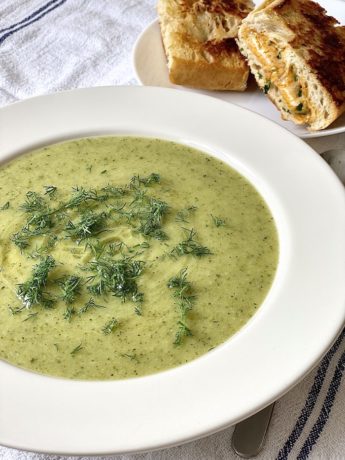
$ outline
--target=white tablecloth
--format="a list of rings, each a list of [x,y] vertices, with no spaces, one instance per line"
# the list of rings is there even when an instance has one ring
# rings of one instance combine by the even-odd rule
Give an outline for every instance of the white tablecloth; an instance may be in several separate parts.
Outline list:
[[[32,96],[68,89],[91,86],[136,84],[131,64],[131,50],[135,40],[146,25],[156,17],[153,0],[0,0],[0,106]],[[290,458],[345,459],[345,384],[342,378],[345,364],[345,342],[343,334],[315,370],[276,404],[265,447],[258,459]],[[110,457],[116,460],[181,460],[228,460],[238,458],[231,449],[232,427],[222,432],[183,446],[152,453]],[[0,447],[0,460],[56,460],[64,457],[31,453]],[[345,147],[345,134],[310,140],[309,144],[320,152],[330,148]]]

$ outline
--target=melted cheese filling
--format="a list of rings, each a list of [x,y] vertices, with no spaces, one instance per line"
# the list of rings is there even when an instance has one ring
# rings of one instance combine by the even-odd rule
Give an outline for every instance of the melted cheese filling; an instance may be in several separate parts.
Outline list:
[[[280,46],[263,34],[250,30],[244,36],[249,53],[248,57],[256,72],[255,76],[259,85],[275,102],[279,108],[285,114],[284,118],[289,118],[286,114],[292,114],[295,122],[300,123],[309,123],[313,118],[315,110],[308,98],[308,90],[307,85],[303,77],[297,75],[293,62],[293,57],[286,48]]]

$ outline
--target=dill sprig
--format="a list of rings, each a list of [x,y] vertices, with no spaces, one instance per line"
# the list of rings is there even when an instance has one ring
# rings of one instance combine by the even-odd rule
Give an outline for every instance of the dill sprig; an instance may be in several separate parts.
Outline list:
[[[72,190],[72,195],[70,199],[66,202],[62,204],[62,208],[69,209],[78,208],[83,205],[89,202],[99,202],[105,201],[109,197],[106,195],[99,195],[96,190],[90,189],[86,189],[82,187],[74,187]]]
[[[28,316],[22,321],[24,322],[37,317],[38,313],[39,312],[31,312],[33,313],[29,313]]]
[[[76,311],[74,307],[70,305],[68,305],[65,310],[63,316],[63,318],[67,320],[69,323],[72,319],[72,318],[76,313]]]
[[[145,236],[152,237],[159,240],[164,240],[168,239],[167,234],[161,228],[162,224],[162,220],[164,216],[167,212],[170,207],[164,202],[155,198],[150,198],[146,207],[145,206],[139,215],[140,225],[137,231]]]
[[[171,251],[170,255],[174,257],[175,256],[192,255],[196,257],[201,257],[205,255],[210,255],[212,253],[209,248],[200,244],[196,239],[197,232],[193,229],[184,229],[186,232],[186,238],[175,246]]]
[[[70,353],[72,356],[73,357],[84,348],[82,345],[82,343],[81,343],[75,347]]]
[[[94,299],[91,297],[84,305],[84,306],[80,308],[78,314],[83,314],[92,309],[101,308],[106,308],[103,306],[95,303]]]
[[[106,252],[108,256],[112,257],[121,252],[126,244],[121,241],[116,243],[115,242],[111,243],[110,242],[107,246]]]
[[[62,292],[62,299],[66,304],[70,304],[74,302],[76,298],[80,293],[80,291],[82,280],[79,276],[74,275],[70,275],[60,279],[56,281],[59,285]]]
[[[180,345],[185,337],[192,336],[192,332],[184,322],[180,321],[178,321],[178,329],[175,336],[174,344],[176,345]]]
[[[54,197],[55,194],[57,190],[57,187],[52,185],[48,185],[50,186],[44,186],[45,192],[44,194],[49,196],[50,198]]]
[[[127,194],[127,190],[125,188],[113,186],[112,185],[108,185],[104,187],[101,190],[105,195],[109,197],[113,197],[120,198]]]
[[[53,300],[46,296],[43,290],[47,283],[49,273],[56,265],[54,258],[50,256],[46,256],[40,263],[34,266],[31,277],[24,283],[18,285],[17,290],[17,294],[26,308],[30,308],[34,305],[39,304],[46,308],[52,308]]]
[[[17,245],[16,241],[21,233],[26,239],[29,245],[29,238],[35,236],[41,235],[46,233],[48,229],[52,228],[54,224],[52,217],[54,211],[51,210],[46,201],[41,195],[32,191],[26,192],[26,200],[20,207],[21,210],[30,215],[27,219],[26,223],[22,230],[14,235],[12,241]],[[24,247],[19,246],[22,250]]]
[[[0,207],[0,211],[1,211],[9,209],[10,205],[10,203],[8,200],[5,204]]]
[[[134,362],[139,363],[139,360],[136,354],[134,352],[133,354],[127,353],[122,353],[121,356],[129,359],[132,361],[136,361]]]
[[[176,222],[190,223],[189,222],[188,220],[192,214],[196,211],[197,207],[193,205],[183,209],[177,212],[175,219]]]
[[[27,234],[24,233],[26,232],[20,231],[11,236],[10,239],[20,250],[21,252],[29,246],[29,238]]]
[[[12,315],[15,315],[21,313],[25,308],[24,304],[23,306],[19,307],[15,307],[9,306],[9,310]]]
[[[123,302],[130,299],[135,301],[142,302],[144,296],[139,294],[136,279],[140,276],[144,268],[145,262],[138,260],[134,260],[133,257],[128,257],[124,256],[120,259],[115,260],[107,257],[103,257],[91,261],[87,269],[95,274],[88,278],[88,281],[96,281],[87,288],[92,295],[98,296],[110,293],[114,296],[121,298]]]
[[[27,213],[38,212],[43,212],[47,209],[46,208],[47,205],[45,200],[41,195],[37,193],[32,191],[28,191],[26,194],[26,200],[20,207],[20,209]]]
[[[47,240],[46,244],[41,245],[40,247],[36,247],[34,251],[27,255],[32,259],[41,258],[48,253],[48,251],[52,249],[55,245],[58,239],[57,235],[51,234],[50,234]]]
[[[226,225],[226,221],[223,219],[219,217],[215,216],[211,214],[212,219],[215,226],[218,227],[224,226]]]
[[[157,173],[151,173],[149,176],[145,177],[141,177],[138,175],[133,176],[130,181],[130,188],[137,188],[143,185],[146,187],[148,187],[156,183],[160,183],[160,175]]]
[[[192,310],[195,299],[195,295],[193,295],[191,283],[187,279],[187,275],[188,273],[186,267],[180,271],[178,275],[169,279],[167,286],[169,289],[173,289],[173,296],[175,300],[175,304],[178,306],[180,313],[180,319],[177,324],[179,325],[178,330],[176,333],[175,338],[174,344],[179,345],[182,343],[183,337],[192,335],[191,330],[187,327],[186,322],[188,313]]]
[[[86,213],[82,215],[81,219],[77,222],[68,221],[66,225],[65,229],[69,237],[78,241],[79,242],[85,239],[98,234],[106,230],[105,229],[104,226],[106,222],[107,214],[104,212],[98,213],[98,214],[91,211],[87,211]]]
[[[176,300],[176,304],[177,304],[183,317],[185,317],[192,308],[195,297],[192,293],[192,288],[191,284],[187,279],[187,275],[188,273],[186,267],[180,271],[178,275],[170,279],[167,284],[168,288],[174,289],[173,296]]]
[[[34,236],[42,233],[42,229],[51,229],[54,225],[52,218],[52,214],[49,208],[45,208],[44,212],[34,212],[28,219],[24,228],[29,236]],[[30,228],[33,227],[33,229]]]
[[[108,335],[111,334],[118,325],[118,321],[114,318],[113,318],[105,324],[102,328],[102,331],[104,335]]]

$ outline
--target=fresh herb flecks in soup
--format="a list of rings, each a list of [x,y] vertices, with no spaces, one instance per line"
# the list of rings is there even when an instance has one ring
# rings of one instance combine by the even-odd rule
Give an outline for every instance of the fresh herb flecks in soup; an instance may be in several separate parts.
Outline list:
[[[185,363],[207,352],[226,340],[247,322],[262,302],[270,287],[276,269],[278,254],[277,235],[273,219],[264,201],[248,181],[224,163],[194,149],[175,143],[154,139],[127,137],[100,137],[72,141],[50,146],[15,159],[0,168],[1,206],[0,217],[0,323],[0,358],[16,365],[42,373],[70,378],[91,379],[117,379],[153,373]]]

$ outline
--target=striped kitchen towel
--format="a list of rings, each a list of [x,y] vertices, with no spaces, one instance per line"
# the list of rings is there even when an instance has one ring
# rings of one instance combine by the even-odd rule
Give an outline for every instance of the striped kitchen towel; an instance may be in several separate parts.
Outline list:
[[[135,40],[144,27],[155,17],[154,0],[0,0],[0,106],[35,95],[72,88],[103,85],[135,84],[130,55]],[[264,449],[257,459],[345,459],[345,385],[343,377],[345,361],[345,332],[343,332],[316,368],[299,384],[277,402]],[[146,454],[113,456],[113,460],[229,460],[238,458],[231,448],[231,438],[233,427],[211,436],[182,446]],[[0,447],[0,460],[61,460],[67,457],[36,454]],[[345,143],[345,134],[336,137],[310,141],[314,148],[327,149]]]

